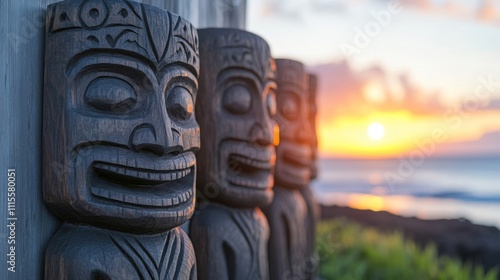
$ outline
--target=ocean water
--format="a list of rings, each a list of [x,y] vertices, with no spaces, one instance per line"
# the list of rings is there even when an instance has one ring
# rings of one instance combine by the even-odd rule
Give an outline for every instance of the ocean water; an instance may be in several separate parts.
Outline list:
[[[403,216],[414,216],[425,219],[454,218],[466,218],[477,224],[493,225],[500,228],[500,158],[437,159],[428,158],[420,161],[410,161],[406,159],[362,160],[350,160],[321,158],[319,162],[319,176],[313,183],[313,189],[319,201],[324,204],[333,204],[377,211],[383,210]]]

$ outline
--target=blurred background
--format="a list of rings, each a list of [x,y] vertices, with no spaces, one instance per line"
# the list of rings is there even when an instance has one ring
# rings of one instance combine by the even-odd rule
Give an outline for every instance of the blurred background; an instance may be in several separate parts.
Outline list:
[[[265,38],[270,43],[275,58],[289,58],[301,61],[319,78],[317,122],[320,154],[320,177],[312,184],[318,199],[325,205],[335,204],[359,209],[384,210],[403,216],[414,216],[425,219],[464,217],[478,224],[500,226],[500,110],[500,0],[402,0],[398,1],[374,0],[248,0],[247,29]]]

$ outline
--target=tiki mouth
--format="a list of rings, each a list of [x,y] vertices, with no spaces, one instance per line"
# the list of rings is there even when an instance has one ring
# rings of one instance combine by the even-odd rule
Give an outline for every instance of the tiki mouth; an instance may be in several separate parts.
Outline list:
[[[178,206],[191,200],[193,196],[193,189],[195,177],[195,157],[193,153],[188,152],[174,157],[155,160],[147,159],[139,157],[135,158],[119,159],[113,162],[99,160],[92,163],[92,168],[94,172],[94,176],[91,191],[93,195],[102,199],[140,206],[153,207],[169,207]]]
[[[292,165],[297,168],[310,168],[311,164],[312,155],[311,150],[309,146],[299,145],[293,145],[287,146],[283,154],[283,159],[287,164]]]
[[[295,186],[297,187],[309,184],[311,173],[312,153],[310,147],[306,145],[302,145],[288,142],[281,142],[278,153],[278,161],[276,173],[277,183],[287,187]]]
[[[262,151],[259,153],[251,156],[239,154],[231,154],[228,158],[228,166],[230,171],[228,177],[229,183],[236,186],[261,190],[265,190],[271,187],[274,183],[272,171],[275,165],[275,158],[274,154],[270,154],[266,151]]]

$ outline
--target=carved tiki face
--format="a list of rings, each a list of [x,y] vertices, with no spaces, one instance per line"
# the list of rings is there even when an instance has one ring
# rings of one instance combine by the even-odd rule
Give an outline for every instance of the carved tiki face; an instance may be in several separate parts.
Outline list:
[[[49,6],[47,21],[43,130],[44,168],[43,192],[44,200],[51,211],[64,220],[131,232],[154,232],[173,228],[185,222],[194,211],[195,155],[200,146],[199,129],[194,113],[199,66],[197,32],[189,23],[178,16],[150,6],[124,0],[69,0]]]
[[[317,155],[318,143],[316,126],[317,104],[316,105],[317,87],[318,79],[316,75],[312,74],[308,74],[308,84],[310,112],[309,113],[309,120],[312,131],[310,144],[311,144],[312,153],[311,164],[311,179],[316,179],[318,171],[317,162]]]
[[[311,161],[312,155],[311,146],[312,132],[309,113],[310,109],[308,86],[308,80],[302,63],[296,61],[285,59],[276,59],[278,77],[277,112],[277,120],[280,127],[280,144],[276,149],[277,159],[275,179],[278,186],[289,188],[301,188],[309,184],[311,176]]]
[[[237,207],[254,207],[268,204],[272,201],[273,172],[275,164],[274,131],[278,129],[273,119],[276,110],[275,95],[276,88],[275,77],[275,64],[267,44],[263,39],[251,33],[235,29],[200,29],[200,56],[204,59],[201,61],[199,98],[196,107],[196,114],[202,131],[201,138],[202,147],[197,156],[199,164],[197,187],[208,199]]]

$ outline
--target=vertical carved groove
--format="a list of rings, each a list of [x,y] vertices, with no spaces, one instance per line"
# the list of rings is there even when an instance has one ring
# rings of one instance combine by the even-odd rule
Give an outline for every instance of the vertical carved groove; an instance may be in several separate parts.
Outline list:
[[[236,270],[238,269],[235,259],[236,261],[236,255],[232,247],[226,242],[224,240],[222,244],[227,270],[228,279],[237,279],[236,276]]]

